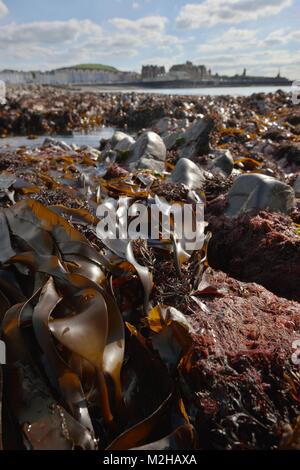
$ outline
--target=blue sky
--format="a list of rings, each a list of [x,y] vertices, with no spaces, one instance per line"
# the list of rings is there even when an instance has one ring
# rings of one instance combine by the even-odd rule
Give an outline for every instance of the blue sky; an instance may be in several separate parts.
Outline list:
[[[230,74],[240,72],[245,66],[249,73],[273,76],[281,69],[281,74],[294,79],[300,79],[300,0],[91,0],[0,0],[0,68],[33,69],[49,69],[79,63],[102,63],[115,66],[123,70],[140,70],[142,64],[152,63],[169,66],[191,60],[198,64],[203,63],[216,72]]]

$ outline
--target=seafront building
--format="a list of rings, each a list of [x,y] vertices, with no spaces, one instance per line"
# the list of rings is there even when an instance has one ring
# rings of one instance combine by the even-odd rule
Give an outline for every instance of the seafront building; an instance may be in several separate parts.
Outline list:
[[[120,83],[125,82],[130,82],[138,80],[140,76],[138,73],[132,72],[97,70],[85,68],[82,69],[74,67],[44,72],[36,71],[28,71],[28,72],[9,70],[0,71],[0,80],[2,80],[9,84],[28,84],[51,85],[82,84]]]

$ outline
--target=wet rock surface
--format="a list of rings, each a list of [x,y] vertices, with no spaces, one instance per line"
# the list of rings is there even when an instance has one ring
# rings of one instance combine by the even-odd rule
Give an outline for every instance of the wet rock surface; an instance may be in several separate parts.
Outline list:
[[[148,169],[156,171],[164,171],[164,162],[166,158],[166,149],[165,145],[163,141],[159,135],[153,132],[145,132],[140,135],[137,140],[131,148],[130,155],[124,162],[132,168],[141,169]]]
[[[178,159],[178,161],[171,175],[172,181],[176,183],[181,183],[185,185],[191,189],[201,189],[205,180],[205,176],[201,170],[196,164],[189,160],[185,158]]]
[[[299,183],[300,165],[298,157],[300,130],[299,112],[286,93],[254,94],[249,97],[160,96],[130,93],[90,93],[50,88],[9,89],[7,105],[0,107],[0,131],[2,135],[54,134],[44,145],[0,150],[0,311],[1,333],[8,347],[8,363],[4,372],[0,367],[0,398],[5,408],[0,433],[4,448],[33,449],[152,449],[263,449],[298,448],[300,378],[299,367],[293,359],[294,341],[300,338],[300,235]],[[205,245],[187,253],[175,236],[170,240],[107,240],[96,229],[99,222],[97,207],[103,202],[109,208],[116,207],[120,197],[141,203],[148,209],[154,200],[167,214],[174,203],[178,206],[204,201]],[[111,139],[99,142],[99,148],[68,145],[54,135],[100,126],[111,125],[117,129]]]
[[[286,213],[289,213],[295,204],[294,200],[295,196],[293,189],[288,185],[281,182],[267,175],[250,174],[248,175],[241,175],[237,177],[228,194],[228,206],[225,212],[227,216],[235,217],[243,212],[256,211],[267,209],[271,211]]]
[[[214,173],[215,174],[223,175],[225,178],[231,175],[232,172],[234,167],[234,161],[230,152],[231,151],[225,150],[227,151],[221,151],[216,155],[215,156],[210,167],[210,171]]]

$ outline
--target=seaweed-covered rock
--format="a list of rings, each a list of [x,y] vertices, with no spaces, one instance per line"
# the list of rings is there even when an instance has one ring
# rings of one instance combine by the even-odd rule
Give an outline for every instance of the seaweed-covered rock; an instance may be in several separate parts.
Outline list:
[[[187,395],[192,401],[188,409],[193,411],[195,425],[201,439],[201,447],[208,449],[274,449],[280,446],[286,425],[292,424],[299,414],[298,389],[298,366],[292,363],[293,341],[300,336],[300,313],[299,304],[276,296],[264,288],[254,283],[245,284],[229,277],[226,274],[209,269],[205,274],[205,283],[223,291],[221,295],[203,295],[201,308],[189,317],[196,332],[190,351],[181,362],[181,376]]]
[[[250,214],[242,214],[238,218],[218,217],[210,217],[210,224],[213,235],[208,247],[208,261],[212,267],[223,270],[233,277],[245,281],[256,282],[279,295],[289,298],[300,300],[300,238],[292,219],[284,215],[273,213],[261,212],[254,216]]]
[[[271,211],[287,213],[291,210],[294,205],[294,190],[288,185],[279,181],[272,177],[260,174],[245,174],[238,176],[228,194],[228,207],[226,210],[226,215],[233,217],[237,216],[243,212],[255,211],[267,209]]]

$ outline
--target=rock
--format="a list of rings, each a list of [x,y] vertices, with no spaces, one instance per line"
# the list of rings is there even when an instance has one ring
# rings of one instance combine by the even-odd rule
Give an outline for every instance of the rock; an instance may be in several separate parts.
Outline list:
[[[153,125],[153,129],[156,130],[154,131],[161,135],[164,134],[171,129],[172,129],[173,126],[172,119],[168,117],[165,117],[161,119]]]
[[[16,181],[16,177],[15,175],[11,173],[6,171],[2,171],[0,174],[0,191],[5,191],[9,189],[14,183]]]
[[[228,195],[228,207],[226,210],[225,214],[232,217],[236,217],[243,212],[263,210],[266,209],[270,211],[288,213],[294,205],[294,192],[292,188],[286,184],[279,181],[272,177],[259,174],[243,174],[236,179]]]
[[[80,150],[80,148],[77,144],[73,143],[71,144],[71,148],[73,151],[77,151],[76,152]]]
[[[204,449],[212,448],[235,449],[263,449],[278,448],[280,441],[285,430],[284,421],[291,423],[298,413],[297,397],[288,391],[285,378],[288,370],[291,377],[294,372],[298,374],[299,366],[291,361],[294,340],[300,336],[300,312],[298,303],[276,296],[261,286],[254,283],[242,283],[221,272],[208,269],[204,274],[205,282],[216,289],[223,290],[223,295],[212,295],[200,297],[204,306],[188,317],[198,334],[193,336],[194,341],[187,356],[180,366],[180,375],[189,392],[192,402],[189,406],[193,409],[199,435],[203,437],[201,445]],[[211,313],[207,315],[207,308]]]
[[[150,158],[142,157],[139,161],[137,167],[136,165],[136,169],[148,169],[160,173],[164,171],[165,167],[165,166],[164,162],[158,161]]]
[[[190,123],[188,119],[177,119],[168,117],[164,117],[158,121],[153,125],[153,130],[162,136],[172,133],[178,129],[182,132],[185,129],[190,125]]]
[[[122,152],[120,153],[126,152],[130,149],[135,142],[134,138],[125,133],[120,131],[116,131],[113,136],[110,142],[111,146],[111,148],[118,152]]]
[[[231,218],[224,216],[216,216],[209,219],[212,236],[208,249],[208,259],[209,265],[216,269],[224,271],[234,278],[249,282],[257,282],[278,295],[300,301],[300,238],[296,231],[296,228],[291,218],[283,214],[263,212],[253,216],[249,214],[242,214],[236,218]]]
[[[202,119],[194,121],[191,126],[186,129],[184,136],[185,134],[185,139],[188,141],[196,141],[202,136],[203,132],[207,131],[207,128],[211,126],[213,124],[211,119]]]
[[[298,175],[294,183],[294,186],[293,186],[295,193],[296,198],[300,198],[300,175]]]
[[[228,150],[224,151],[219,151],[220,155],[215,158],[214,159],[210,168],[210,171],[215,174],[215,173],[220,174],[226,177],[230,176],[233,170],[234,166],[234,161],[231,152]]]
[[[207,154],[209,150],[209,135],[213,127],[213,120],[210,118],[202,118],[204,119],[196,120],[185,132],[176,132],[175,135],[170,134],[166,136],[165,141],[167,149],[178,148],[178,158],[190,158],[201,155]]]
[[[131,155],[129,157],[126,162],[133,169],[146,168],[155,169],[155,171],[163,171],[166,154],[166,149],[165,145],[163,141],[159,135],[155,133],[150,131],[151,132],[145,132],[139,136],[136,142],[132,147]]]
[[[294,126],[296,126],[300,124],[300,113],[296,113],[292,114],[289,114],[287,118],[286,117],[286,121],[290,124]]]
[[[178,146],[183,142],[184,136],[183,138],[184,134],[182,131],[174,131],[166,134],[163,138],[163,140],[165,144],[167,150],[170,150],[177,147],[178,144]]]
[[[131,151],[136,141],[135,140],[133,137],[127,135],[121,140],[120,140],[114,148],[114,150],[118,153],[123,155]]]
[[[190,160],[185,158],[181,158],[177,163],[171,175],[171,180],[177,183],[181,183],[185,185],[190,189],[201,189],[205,180],[203,172],[195,163]]]
[[[57,140],[51,137],[47,137],[44,139],[43,146],[55,146],[60,148],[66,151],[72,151],[72,147],[63,141]]]
[[[102,143],[102,157],[107,158],[112,161],[119,159],[123,161],[124,159],[129,157],[132,153],[133,145],[134,147],[135,142],[134,138],[123,132],[117,131],[113,134],[111,139]]]
[[[126,133],[120,131],[116,131],[113,135],[110,141],[111,145],[111,148],[113,148],[119,143],[123,140],[130,136],[128,136]]]
[[[281,145],[277,148],[276,155],[277,159],[286,158],[287,162],[291,164],[295,163],[293,164],[299,165],[300,163],[300,145],[297,143],[285,143]]]

